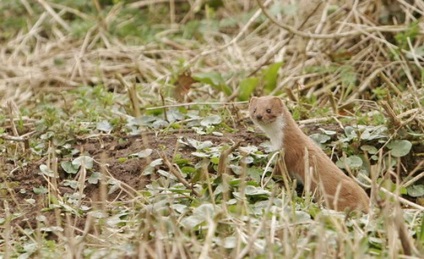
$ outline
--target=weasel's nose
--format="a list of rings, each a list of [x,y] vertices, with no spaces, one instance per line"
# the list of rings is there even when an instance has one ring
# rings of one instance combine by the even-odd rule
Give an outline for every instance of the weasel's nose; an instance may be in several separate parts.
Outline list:
[[[260,120],[264,117],[262,115],[258,115],[255,117],[259,120]]]

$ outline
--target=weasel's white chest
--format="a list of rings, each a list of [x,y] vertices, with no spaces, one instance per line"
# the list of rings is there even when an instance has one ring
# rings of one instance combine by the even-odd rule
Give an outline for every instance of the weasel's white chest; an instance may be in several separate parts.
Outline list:
[[[284,119],[280,116],[277,120],[272,123],[268,124],[263,124],[257,123],[258,126],[263,130],[270,140],[271,144],[273,150],[278,150],[282,148],[283,148],[284,134],[283,130],[285,123],[284,124]]]

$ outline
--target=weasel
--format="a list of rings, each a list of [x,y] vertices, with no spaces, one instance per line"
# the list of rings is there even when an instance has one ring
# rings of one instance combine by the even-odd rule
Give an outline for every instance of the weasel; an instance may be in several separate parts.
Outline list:
[[[310,191],[315,192],[319,198],[323,198],[326,206],[332,209],[340,211],[351,210],[357,210],[365,212],[369,212],[369,198],[365,191],[352,179],[342,172],[318,146],[307,135],[303,133],[294,120],[283,102],[280,98],[271,96],[266,96],[262,97],[254,97],[250,100],[249,107],[249,114],[252,120],[267,136],[270,140],[274,150],[284,150],[284,162],[287,169],[288,173],[301,181],[305,185],[306,182],[310,183]],[[305,166],[305,158],[309,159],[309,166]],[[308,172],[310,176],[307,180],[308,174]]]

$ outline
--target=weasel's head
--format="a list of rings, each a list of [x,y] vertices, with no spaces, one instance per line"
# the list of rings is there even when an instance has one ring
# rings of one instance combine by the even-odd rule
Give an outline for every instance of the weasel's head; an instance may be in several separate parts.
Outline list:
[[[249,114],[253,122],[261,126],[265,126],[270,125],[277,121],[281,121],[283,114],[283,104],[280,98],[271,96],[266,96],[262,97],[252,97],[249,104]]]

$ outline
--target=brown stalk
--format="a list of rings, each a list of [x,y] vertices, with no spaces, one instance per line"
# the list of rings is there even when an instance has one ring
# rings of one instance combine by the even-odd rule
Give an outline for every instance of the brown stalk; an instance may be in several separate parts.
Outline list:
[[[270,19],[273,23],[282,28],[297,36],[314,39],[333,39],[342,38],[350,36],[355,36],[361,34],[365,32],[369,33],[374,32],[398,32],[406,30],[401,26],[390,26],[368,27],[364,27],[360,29],[356,30],[352,30],[347,32],[341,33],[321,34],[317,34],[305,32],[299,30],[293,27],[286,24],[281,23],[274,18],[267,10],[264,6],[261,0],[256,0],[266,17]]]
[[[101,174],[99,184],[99,196],[101,207],[102,212],[105,213],[106,211],[106,207],[108,195],[107,188],[107,171],[106,167],[107,161],[107,156],[105,152],[104,151],[101,155],[100,160],[101,164],[100,165],[100,172]]]
[[[126,82],[124,78],[121,74],[117,74],[116,76],[119,81],[120,81],[121,85],[125,86],[128,92],[128,96],[130,100],[132,107],[134,117],[140,118],[139,117],[141,116],[140,109],[140,105],[135,84],[130,85]]]
[[[394,224],[398,234],[403,249],[403,253],[408,256],[419,256],[419,252],[418,251],[415,247],[410,235],[403,216],[403,212],[398,203],[395,207],[394,210]]]
[[[270,53],[268,54],[268,58],[263,62],[254,70],[247,76],[249,77],[255,75],[262,67],[268,64],[273,57],[274,59],[275,54],[279,52],[284,47],[288,45],[295,35],[293,32],[288,39],[283,42],[280,46]],[[310,14],[306,17],[302,23],[296,30],[300,30],[306,23],[310,18],[318,9],[321,4],[321,2],[319,2]],[[263,13],[274,22],[274,19],[269,16],[261,0],[257,0],[258,3]]]
[[[220,176],[227,173],[227,169],[228,157],[234,150],[238,148],[241,143],[241,141],[238,141],[238,142],[234,144],[229,148],[225,150],[222,150],[220,155],[218,164],[217,173],[218,171],[218,176]]]
[[[392,107],[389,103],[390,102],[385,101],[381,101],[380,104],[386,112],[388,116],[390,121],[391,121],[396,128],[400,127],[402,124],[401,120],[398,118]]]

